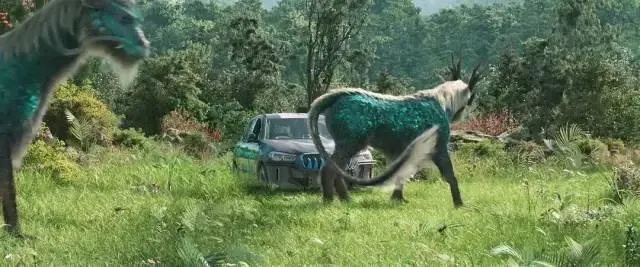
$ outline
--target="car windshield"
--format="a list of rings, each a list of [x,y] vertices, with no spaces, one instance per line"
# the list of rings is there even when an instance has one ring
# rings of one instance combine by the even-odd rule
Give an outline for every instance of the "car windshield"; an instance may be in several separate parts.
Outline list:
[[[311,139],[310,132],[308,128],[308,118],[274,118],[268,120],[266,139],[276,140],[287,139]],[[321,117],[318,122],[320,137],[331,140],[331,137],[326,127],[325,120]]]

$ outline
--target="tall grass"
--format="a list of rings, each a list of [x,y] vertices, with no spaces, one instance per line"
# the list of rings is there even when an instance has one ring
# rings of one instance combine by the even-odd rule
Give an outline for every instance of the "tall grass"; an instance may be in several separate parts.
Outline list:
[[[235,176],[230,170],[229,155],[206,161],[195,160],[169,146],[156,144],[145,150],[124,150],[104,149],[93,152],[94,160],[69,184],[59,185],[46,176],[27,169],[18,174],[19,204],[24,231],[37,239],[20,241],[1,235],[0,260],[5,265],[83,266],[126,265],[203,266],[224,263],[247,264],[251,266],[300,266],[307,265],[374,266],[409,265],[413,266],[456,265],[496,266],[515,261],[522,265],[537,259],[550,259],[560,251],[567,251],[568,240],[595,247],[598,252],[588,263],[606,266],[622,266],[626,256],[627,228],[640,218],[640,202],[628,198],[623,205],[608,201],[610,169],[602,169],[581,174],[576,171],[568,172],[549,163],[521,165],[505,160],[504,155],[477,156],[464,150],[455,153],[454,164],[465,203],[465,208],[454,209],[447,184],[441,181],[438,172],[433,170],[427,181],[409,183],[406,187],[407,204],[399,205],[391,203],[389,192],[377,189],[353,191],[354,202],[322,205],[316,192],[280,192],[256,190],[252,182]],[[508,246],[517,250],[522,261],[513,260],[515,256],[492,254],[498,246]]]

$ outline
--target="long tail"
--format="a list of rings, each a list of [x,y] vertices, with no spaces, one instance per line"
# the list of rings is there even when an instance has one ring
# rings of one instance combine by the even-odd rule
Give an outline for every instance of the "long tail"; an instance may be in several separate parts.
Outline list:
[[[321,155],[324,158],[349,182],[364,186],[379,185],[384,183],[391,178],[399,179],[404,176],[409,176],[425,165],[435,152],[435,148],[438,138],[437,131],[439,126],[434,126],[426,131],[416,138],[390,166],[385,172],[378,176],[368,179],[363,179],[352,176],[344,171],[342,166],[340,166],[332,160],[321,141],[318,128],[318,121],[320,113],[330,106],[343,96],[354,94],[354,91],[336,91],[338,92],[323,95],[315,100],[311,105],[309,112],[309,125],[313,142]]]

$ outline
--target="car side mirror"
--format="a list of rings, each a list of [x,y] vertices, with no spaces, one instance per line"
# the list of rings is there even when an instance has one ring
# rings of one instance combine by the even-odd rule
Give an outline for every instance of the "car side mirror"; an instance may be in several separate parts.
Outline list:
[[[257,142],[258,140],[258,139],[255,133],[250,133],[248,136],[247,141],[250,142]]]

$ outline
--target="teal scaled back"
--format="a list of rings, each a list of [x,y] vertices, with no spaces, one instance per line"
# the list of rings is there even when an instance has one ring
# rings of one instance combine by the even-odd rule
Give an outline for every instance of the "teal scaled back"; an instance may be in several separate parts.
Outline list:
[[[439,125],[439,135],[437,147],[446,148],[450,133],[450,123],[447,114],[436,100],[432,98],[428,98],[397,101],[386,99],[374,98],[369,96],[356,94],[342,97],[326,110],[326,114],[331,114],[327,123],[333,137],[341,137],[345,140],[336,140],[336,142],[352,142],[367,139],[368,136],[375,135],[372,145],[398,155],[414,139],[427,130],[435,125]]]

